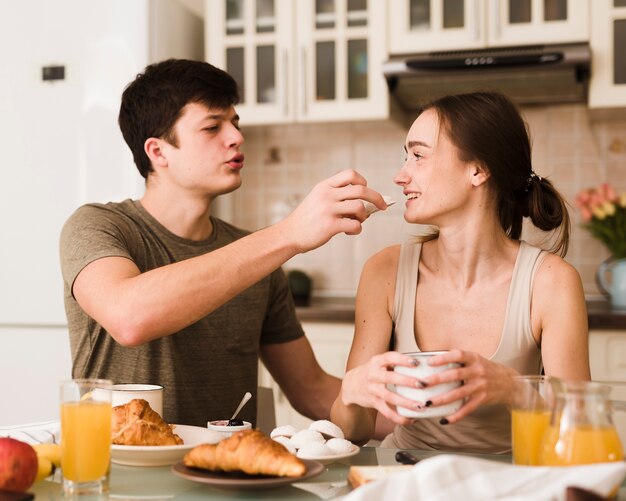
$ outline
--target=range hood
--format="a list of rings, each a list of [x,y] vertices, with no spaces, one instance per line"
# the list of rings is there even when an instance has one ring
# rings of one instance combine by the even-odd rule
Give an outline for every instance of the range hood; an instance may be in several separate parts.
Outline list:
[[[392,58],[383,64],[383,72],[391,92],[406,111],[416,111],[422,102],[448,94],[485,90],[498,90],[508,95],[520,104],[544,104],[586,102],[590,69],[591,52],[588,43],[578,44],[540,45],[459,51],[423,53]]]

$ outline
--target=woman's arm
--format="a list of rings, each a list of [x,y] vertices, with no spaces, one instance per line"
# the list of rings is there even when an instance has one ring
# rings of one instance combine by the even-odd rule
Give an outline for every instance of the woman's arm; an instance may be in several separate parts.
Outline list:
[[[578,273],[573,267],[557,256],[550,254],[544,260],[536,275],[532,298],[533,324],[539,322],[539,341],[542,353],[542,358],[546,374],[567,379],[582,380],[590,380],[590,373],[588,343],[588,320],[583,287]]]
[[[400,405],[407,407],[415,406],[415,402],[403,398],[386,388],[387,383],[411,385],[415,383],[413,379],[397,374],[390,369],[396,365],[411,365],[412,359],[399,353],[388,351],[392,333],[391,310],[393,303],[399,253],[399,245],[385,249],[368,260],[363,270],[357,292],[355,318],[355,333],[340,394],[335,401],[331,410],[331,419],[342,428],[347,438],[357,442],[366,442],[374,435],[376,419],[379,412],[389,419],[400,424],[407,424],[412,421],[397,414],[395,406]]]

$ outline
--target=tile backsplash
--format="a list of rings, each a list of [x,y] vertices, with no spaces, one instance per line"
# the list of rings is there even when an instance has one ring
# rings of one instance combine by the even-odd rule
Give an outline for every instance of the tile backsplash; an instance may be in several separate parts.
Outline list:
[[[403,191],[393,183],[393,177],[404,160],[403,145],[407,128],[393,121],[375,122],[304,124],[244,128],[246,161],[241,188],[218,202],[216,214],[242,228],[255,231],[287,215],[317,182],[345,168],[354,168],[365,176],[369,185],[383,194],[389,195],[398,202],[386,211],[375,214],[365,222],[362,233],[357,236],[338,235],[323,247],[295,257],[283,266],[286,270],[301,269],[310,274],[314,282],[314,294],[320,296],[354,296],[362,267],[370,255],[387,246],[403,241],[419,229],[403,221]],[[574,206],[574,198],[579,191],[608,180],[620,191],[626,191],[626,121],[592,121],[585,105],[556,106],[524,108],[523,113],[529,125],[533,142],[533,160],[535,172],[550,179],[571,205],[572,232],[569,251],[566,258],[580,273],[586,294],[593,297],[599,294],[594,277],[598,264],[608,256],[608,251],[579,226],[580,220]],[[542,235],[525,227],[523,238],[535,243],[541,243]]]

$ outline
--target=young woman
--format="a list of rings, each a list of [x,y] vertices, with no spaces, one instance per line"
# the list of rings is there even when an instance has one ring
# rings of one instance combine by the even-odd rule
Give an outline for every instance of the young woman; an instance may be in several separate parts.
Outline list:
[[[511,101],[499,93],[474,93],[441,98],[424,107],[407,134],[405,148],[407,157],[395,180],[407,197],[404,216],[407,222],[437,226],[436,234],[385,249],[366,262],[357,293],[355,335],[340,393],[332,408],[332,420],[341,426],[349,439],[363,442],[372,437],[377,412],[398,424],[381,446],[491,453],[510,452],[510,415],[508,409],[515,374],[545,374],[572,379],[589,379],[587,315],[583,291],[577,271],[562,259],[568,247],[569,221],[565,203],[549,181],[533,173],[530,143],[525,123]],[[393,372],[393,366],[411,366],[412,360],[404,352],[450,350],[432,359],[431,366],[457,362],[462,366],[419,380]],[[423,403],[402,398],[386,385],[393,384],[420,387],[461,380],[463,385]],[[396,406],[418,409],[445,404],[463,398],[462,408],[445,418],[409,419],[399,415]],[[543,231],[555,230],[550,253],[520,240],[524,217]]]

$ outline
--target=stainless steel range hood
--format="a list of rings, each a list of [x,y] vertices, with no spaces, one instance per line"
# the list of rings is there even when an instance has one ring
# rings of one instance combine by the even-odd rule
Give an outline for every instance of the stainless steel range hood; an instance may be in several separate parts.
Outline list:
[[[383,64],[383,71],[390,90],[405,110],[410,111],[417,110],[422,102],[448,94],[484,90],[497,90],[503,92],[521,104],[548,104],[574,102],[586,102],[590,67],[591,52],[588,43],[572,44],[529,46],[459,51],[424,53],[392,58]]]

